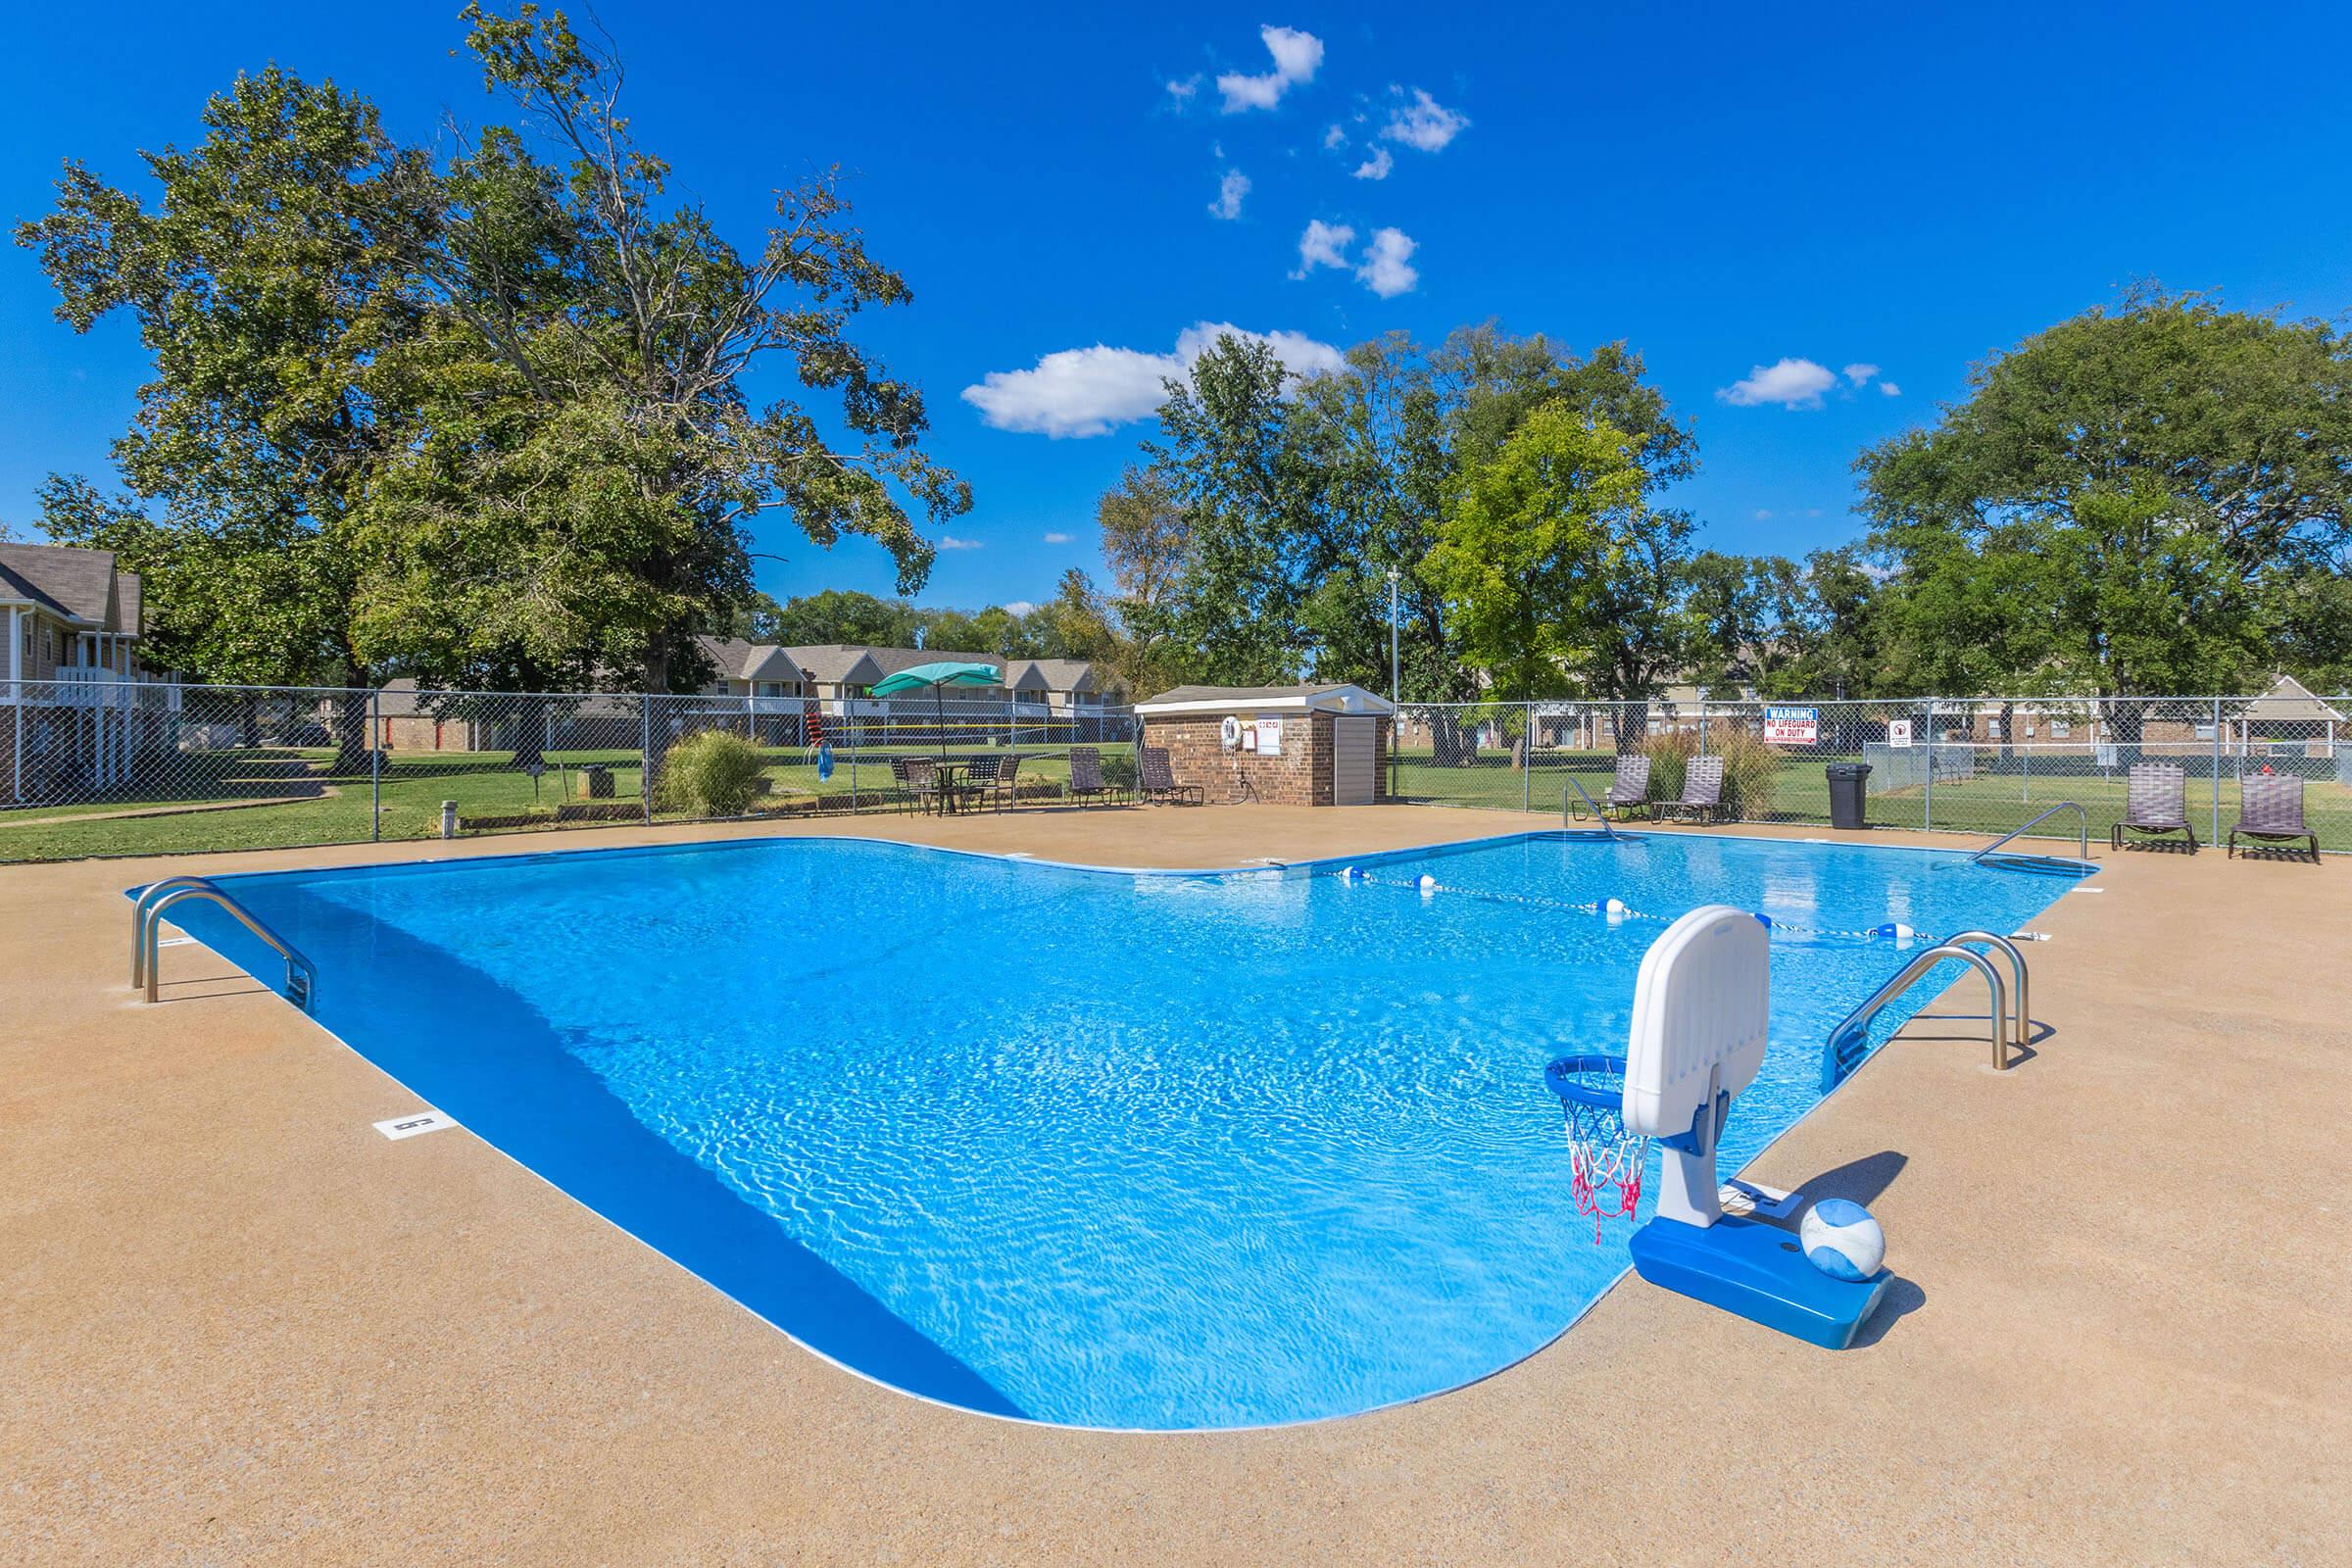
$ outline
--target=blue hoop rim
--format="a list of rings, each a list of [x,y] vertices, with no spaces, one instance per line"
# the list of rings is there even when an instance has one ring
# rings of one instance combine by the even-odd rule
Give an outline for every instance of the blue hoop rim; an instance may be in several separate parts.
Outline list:
[[[1544,1073],[1546,1083],[1561,1100],[1598,1108],[1616,1110],[1622,1107],[1626,1058],[1600,1054],[1584,1054],[1557,1058],[1546,1066]],[[1574,1074],[1612,1073],[1618,1081],[1615,1089],[1604,1089],[1575,1081]]]

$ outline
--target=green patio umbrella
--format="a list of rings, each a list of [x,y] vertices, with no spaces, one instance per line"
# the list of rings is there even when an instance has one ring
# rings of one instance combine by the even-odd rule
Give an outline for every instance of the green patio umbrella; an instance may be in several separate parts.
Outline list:
[[[996,665],[975,662],[939,662],[913,666],[887,677],[870,688],[871,696],[882,697],[928,687],[934,691],[935,705],[939,714],[941,759],[945,760],[947,751],[943,701],[938,694],[946,686],[989,686],[999,684],[1002,677]]]

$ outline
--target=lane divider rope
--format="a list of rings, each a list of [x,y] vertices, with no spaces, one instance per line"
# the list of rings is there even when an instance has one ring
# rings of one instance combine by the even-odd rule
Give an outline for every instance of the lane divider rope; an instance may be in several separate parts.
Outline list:
[[[1652,913],[1633,908],[1617,898],[1573,902],[1495,890],[1474,889],[1446,884],[1426,873],[1412,881],[1377,877],[1350,865],[1336,874],[1346,883],[1434,896],[1441,893],[1563,912],[1604,916],[1614,921],[1628,919],[1669,924],[1680,916]],[[1771,931],[1792,937],[1931,944],[1938,939],[1898,922],[1887,922],[1873,928],[1823,928],[1795,924],[1757,912],[1754,916]]]

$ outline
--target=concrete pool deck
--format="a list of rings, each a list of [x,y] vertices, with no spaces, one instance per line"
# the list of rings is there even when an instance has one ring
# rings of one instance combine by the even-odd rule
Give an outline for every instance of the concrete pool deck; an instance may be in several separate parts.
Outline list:
[[[2352,1286],[2339,1169],[2352,1087],[2352,865],[2098,851],[2103,869],[2035,921],[2034,1010],[2050,1032],[2007,1074],[1988,1071],[1982,1020],[1924,1018],[1757,1160],[1755,1179],[1866,1199],[1886,1222],[1898,1287],[1861,1348],[1823,1353],[1629,1279],[1549,1348],[1484,1383],[1403,1408],[1262,1433],[1124,1437],[1013,1425],[918,1402],[830,1366],[463,1131],[388,1143],[369,1124],[417,1107],[413,1096],[200,946],[164,951],[165,1005],[129,999],[125,888],[157,876],[799,833],[854,833],[1098,863],[1196,865],[1366,852],[1553,825],[1544,818],[1437,808],[1230,807],[548,833],[465,841],[0,867],[0,1525],[16,1561],[114,1563],[2329,1563],[2352,1538]],[[1982,1012],[1973,978],[1929,1012]],[[1869,843],[1976,843],[1874,832]]]

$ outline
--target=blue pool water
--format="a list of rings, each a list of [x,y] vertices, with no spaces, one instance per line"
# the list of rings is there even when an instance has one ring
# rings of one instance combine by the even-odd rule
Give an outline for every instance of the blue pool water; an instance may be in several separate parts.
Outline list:
[[[1635,968],[1666,919],[1701,903],[1727,903],[1774,917],[1774,1037],[1763,1074],[1736,1105],[1724,1150],[1727,1175],[1813,1104],[1829,1028],[1902,960],[1889,943],[1805,930],[2020,928],[2064,888],[2050,879],[1972,866],[1957,855],[1667,835],[1615,841],[1537,834],[1366,861],[1370,884],[1310,867],[1194,876],[1095,871],[860,841],[798,839],[250,876],[222,882],[318,962],[319,1020],[432,1105],[825,1355],[910,1392],[992,1413],[1120,1429],[1229,1427],[1345,1414],[1451,1388],[1512,1363],[1561,1332],[1626,1266],[1623,1222],[1599,1244],[1572,1209],[1559,1109],[1542,1068],[1566,1050],[1623,1051]],[[216,911],[183,904],[173,915],[256,975],[276,976],[266,953]],[[1639,913],[1614,922],[1573,907],[1614,897]],[[1444,891],[1402,887],[1427,871]]]

